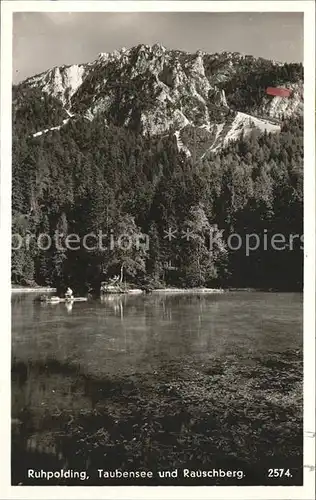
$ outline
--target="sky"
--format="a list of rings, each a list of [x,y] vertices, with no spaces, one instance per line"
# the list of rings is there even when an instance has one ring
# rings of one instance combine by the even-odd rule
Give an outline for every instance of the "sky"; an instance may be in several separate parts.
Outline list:
[[[211,53],[225,51],[234,51],[286,62],[303,62],[303,13],[231,13],[165,13],[161,12],[151,13],[106,13],[26,13],[14,13],[13,28],[13,81],[16,83],[55,66],[88,62],[95,60],[100,52],[109,52],[122,47],[130,48],[141,43],[150,45],[159,42],[167,48],[180,49],[191,52],[195,52],[200,49]]]

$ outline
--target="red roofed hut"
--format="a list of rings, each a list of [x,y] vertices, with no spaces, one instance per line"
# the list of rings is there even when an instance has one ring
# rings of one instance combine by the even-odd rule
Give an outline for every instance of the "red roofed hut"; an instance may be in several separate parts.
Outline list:
[[[277,87],[277,88],[272,87],[268,87],[265,92],[269,95],[274,96],[285,97],[289,97],[291,94],[291,90],[284,88]]]

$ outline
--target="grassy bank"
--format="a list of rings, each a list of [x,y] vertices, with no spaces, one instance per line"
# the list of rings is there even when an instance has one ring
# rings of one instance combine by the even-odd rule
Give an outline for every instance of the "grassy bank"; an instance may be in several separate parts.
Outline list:
[[[33,378],[32,404],[27,404],[22,408],[13,400],[13,483],[31,484],[26,479],[26,468],[69,468],[88,471],[90,480],[83,484],[136,484],[135,480],[125,483],[121,480],[101,480],[97,478],[97,469],[147,470],[184,469],[210,469],[214,467],[244,470],[245,479],[176,479],[169,484],[271,484],[267,468],[290,468],[292,477],[278,480],[277,484],[301,484],[302,476],[302,357],[299,351],[289,351],[248,359],[235,356],[211,358],[201,366],[197,361],[167,363],[152,373],[135,374],[104,379],[94,378],[80,372],[79,367],[60,364],[52,360],[43,365],[39,364],[28,365],[15,361],[13,365],[13,393]],[[156,479],[147,483],[143,480],[138,484],[167,484],[167,480]],[[36,397],[36,380],[39,393]]]

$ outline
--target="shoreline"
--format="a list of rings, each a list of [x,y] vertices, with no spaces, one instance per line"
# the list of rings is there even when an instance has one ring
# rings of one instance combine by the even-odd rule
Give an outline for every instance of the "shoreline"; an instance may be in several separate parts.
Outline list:
[[[56,292],[56,288],[48,287],[38,287],[34,288],[30,287],[17,287],[15,288],[11,288],[11,293],[25,293],[44,292]]]
[[[302,290],[280,290],[269,288],[264,289],[260,288],[224,288],[196,288],[198,287],[190,288],[177,288],[168,287],[154,289],[149,293],[162,294],[182,294],[187,293],[210,294],[221,294],[231,292],[249,292],[284,293],[302,293]],[[57,291],[56,288],[50,287],[38,287],[34,288],[30,287],[16,287],[11,289],[11,294],[18,293],[53,293]],[[123,292],[110,292],[102,294],[100,296],[131,294],[129,295],[138,294],[146,294],[145,290],[138,288],[132,288]]]
[[[156,289],[152,290],[152,293],[206,293],[224,293],[229,290],[220,289],[206,288],[162,288],[160,289]]]

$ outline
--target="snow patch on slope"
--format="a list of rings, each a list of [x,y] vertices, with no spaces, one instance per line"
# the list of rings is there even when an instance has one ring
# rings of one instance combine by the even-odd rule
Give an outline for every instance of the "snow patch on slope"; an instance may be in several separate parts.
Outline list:
[[[183,151],[186,155],[187,157],[191,157],[191,153],[187,146],[184,145],[180,136],[180,131],[176,131],[175,134],[176,139],[177,143],[178,151]]]
[[[62,125],[56,126],[37,132],[33,134],[32,133],[32,137],[36,137],[40,136],[49,132],[49,131],[58,130],[67,123],[68,123],[69,119],[68,117],[68,119],[64,119]]]
[[[216,152],[229,144],[229,142],[238,140],[243,133],[246,136],[250,134],[252,130],[256,129],[263,133],[266,131],[269,133],[279,133],[281,129],[281,126],[268,120],[258,118],[252,115],[240,112],[237,113],[230,126],[225,123],[219,124],[215,124],[216,128],[217,128],[214,141],[212,145],[204,154],[203,157],[209,152]]]
[[[226,99],[226,95],[224,89],[222,89],[221,94],[221,104],[226,107],[228,107],[227,101]]]
[[[267,131],[268,133],[271,132],[273,133],[280,132],[281,127],[278,125],[270,123],[268,120],[262,120],[247,114],[240,112],[238,112],[235,118],[229,131],[226,135],[224,139],[223,144],[225,147],[231,141],[235,141],[239,139],[242,134],[249,134],[253,128],[257,128],[263,132]]]
[[[219,124],[215,124],[216,131],[214,140],[212,146],[202,155],[202,159],[204,157],[207,152],[211,152],[216,150],[216,143],[220,136],[220,135],[222,132],[225,124],[223,123]]]

